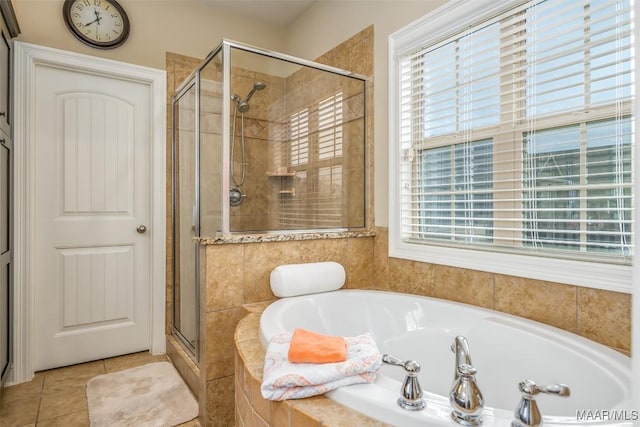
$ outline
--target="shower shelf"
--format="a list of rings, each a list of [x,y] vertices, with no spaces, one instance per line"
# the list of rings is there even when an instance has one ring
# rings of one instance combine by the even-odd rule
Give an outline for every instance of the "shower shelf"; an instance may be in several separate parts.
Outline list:
[[[267,171],[266,173],[267,177],[272,178],[292,178],[296,176],[296,172],[274,171]],[[287,189],[282,189],[277,192],[281,196],[286,196],[295,197],[295,188],[289,188]],[[281,180],[281,187],[285,185],[283,180]]]

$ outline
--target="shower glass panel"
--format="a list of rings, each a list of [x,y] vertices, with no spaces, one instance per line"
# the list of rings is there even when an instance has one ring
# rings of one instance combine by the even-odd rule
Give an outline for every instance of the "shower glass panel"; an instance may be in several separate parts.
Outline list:
[[[230,147],[228,231],[245,233],[278,232],[301,230],[352,229],[365,228],[365,118],[364,111],[365,81],[359,78],[309,66],[286,57],[262,55],[242,47],[230,46]]]
[[[193,71],[172,97],[173,258],[173,332],[198,359],[199,341],[200,238],[219,238],[239,233],[287,233],[309,231],[335,231],[365,229],[366,172],[365,135],[365,78],[333,67],[225,40]]]
[[[222,228],[222,218],[223,188],[222,175],[223,163],[222,112],[223,71],[222,66],[222,55],[218,54],[206,62],[199,73],[200,79],[200,139],[199,144],[200,150],[199,187],[200,205],[200,236],[216,236]]]
[[[173,278],[173,332],[195,356],[197,355],[199,331],[199,325],[196,319],[198,296],[197,264],[199,253],[199,245],[195,238],[197,234],[198,224],[196,189],[196,164],[197,160],[196,139],[197,132],[195,119],[196,113],[197,85],[194,78],[174,98],[172,111],[173,121],[173,243],[174,249]]]

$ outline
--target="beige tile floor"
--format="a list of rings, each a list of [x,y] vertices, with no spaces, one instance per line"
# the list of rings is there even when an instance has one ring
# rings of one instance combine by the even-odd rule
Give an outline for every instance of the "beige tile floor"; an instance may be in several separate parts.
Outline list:
[[[114,372],[149,363],[168,360],[165,355],[154,356],[147,352],[141,352],[128,355],[105,359],[36,373],[32,381],[4,388],[0,405],[0,427],[19,427],[23,426],[52,427],[80,427],[89,425],[88,411],[85,390],[87,381],[97,375]],[[200,427],[197,419],[181,425],[181,427]]]

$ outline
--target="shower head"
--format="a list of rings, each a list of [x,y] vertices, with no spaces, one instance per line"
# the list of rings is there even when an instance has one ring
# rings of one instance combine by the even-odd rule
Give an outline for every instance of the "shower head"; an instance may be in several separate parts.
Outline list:
[[[266,88],[265,84],[261,82],[255,82],[252,88],[244,100],[237,95],[234,94],[231,99],[237,102],[237,108],[241,113],[245,113],[249,110],[250,106],[249,105],[249,101],[254,94],[258,90],[262,90]]]
[[[260,82],[255,82],[252,89],[251,90],[248,94],[246,98],[245,97],[245,101],[247,104],[256,91],[257,90],[261,90],[265,89],[266,85],[264,83]]]
[[[237,102],[237,109],[242,113],[246,113],[249,109],[250,107],[247,101],[239,99]]]

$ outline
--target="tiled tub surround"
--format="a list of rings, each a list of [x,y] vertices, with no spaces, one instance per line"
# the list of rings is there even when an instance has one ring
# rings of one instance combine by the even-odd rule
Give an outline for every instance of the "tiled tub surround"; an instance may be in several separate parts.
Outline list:
[[[346,268],[346,288],[361,288],[373,282],[374,278],[370,263],[373,258],[374,237],[346,237],[341,238],[236,244],[219,244],[207,245],[205,249],[205,274],[202,278],[206,288],[201,307],[203,315],[204,334],[201,350],[200,370],[201,380],[206,382],[207,417],[206,425],[228,426],[234,419],[234,396],[233,391],[234,377],[233,334],[238,323],[245,315],[244,304],[275,300],[269,287],[269,276],[271,271],[280,264],[331,261],[338,261]]]
[[[259,321],[261,313],[267,304],[259,304],[246,307],[249,312],[240,322],[235,333],[235,388],[236,410],[236,427],[264,427],[268,426],[281,427],[328,427],[351,426],[384,427],[388,425],[345,407],[323,396],[278,402],[263,399],[260,392],[265,352],[259,338]]]

